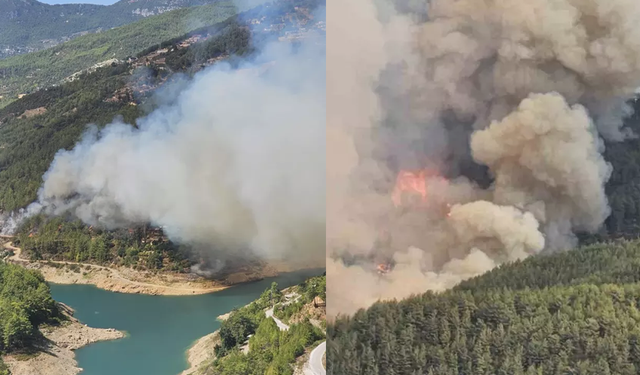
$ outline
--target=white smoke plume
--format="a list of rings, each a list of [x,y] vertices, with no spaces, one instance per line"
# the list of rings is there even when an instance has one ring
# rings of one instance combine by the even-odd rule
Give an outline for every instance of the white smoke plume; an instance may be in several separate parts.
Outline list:
[[[539,221],[552,225],[565,222],[570,230],[563,234],[566,242],[556,236],[552,245],[558,247],[569,247],[573,241],[572,230],[596,231],[610,213],[603,187],[611,174],[611,166],[604,161],[600,152],[603,148],[601,141],[592,131],[592,124],[585,108],[579,105],[569,107],[563,97],[556,93],[544,94],[533,94],[522,102],[517,109],[502,120],[493,122],[489,127],[473,134],[471,140],[471,149],[475,159],[490,168],[496,178],[494,188],[494,201],[500,204],[509,204],[534,213]]]
[[[549,250],[565,249],[575,245],[577,231],[593,232],[600,228],[610,212],[604,190],[612,168],[602,157],[603,138],[616,142],[635,136],[621,125],[629,110],[625,103],[640,85],[640,9],[634,1],[514,0],[437,0],[394,7],[394,0],[350,0],[328,10],[328,149],[332,151],[327,160],[327,234],[329,314],[350,313],[379,299],[401,298],[428,290],[443,290],[499,264]],[[391,192],[398,170],[435,170],[450,180],[428,177],[417,187],[426,191],[426,206],[400,209],[391,203]],[[378,275],[371,263],[383,261],[396,265],[389,273]],[[488,168],[480,177],[491,177],[490,183],[482,182],[470,161]],[[478,184],[465,178],[466,173],[476,177]],[[348,279],[355,288],[343,288]],[[397,13],[398,8],[412,13]]]
[[[72,150],[60,150],[45,176],[38,203],[50,214],[72,213],[88,224],[110,229],[144,223],[161,226],[172,240],[222,252],[249,248],[264,258],[323,262],[325,223],[325,138],[325,47],[307,42],[295,50],[287,43],[271,43],[255,61],[245,63],[237,69],[219,63],[195,76],[178,97],[137,122],[137,127],[115,121],[100,131],[93,127]]]

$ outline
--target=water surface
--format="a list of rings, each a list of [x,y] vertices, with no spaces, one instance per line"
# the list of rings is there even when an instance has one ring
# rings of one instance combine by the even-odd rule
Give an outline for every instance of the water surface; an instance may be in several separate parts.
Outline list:
[[[112,328],[127,331],[128,337],[119,340],[96,343],[77,350],[76,357],[84,375],[177,375],[187,367],[185,352],[195,340],[218,329],[220,324],[215,317],[247,304],[258,297],[275,280],[281,288],[297,284],[309,277],[321,274],[324,270],[307,270],[282,275],[257,282],[240,285],[212,294],[193,296],[157,296],[116,293],[102,290],[90,285],[65,285],[51,284],[51,291],[54,299],[70,306],[76,310],[75,317],[92,327],[103,328]]]

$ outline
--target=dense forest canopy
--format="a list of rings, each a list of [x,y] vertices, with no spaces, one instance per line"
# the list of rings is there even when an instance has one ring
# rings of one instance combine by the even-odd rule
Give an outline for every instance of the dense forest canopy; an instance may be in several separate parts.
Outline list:
[[[43,215],[36,215],[26,220],[16,234],[18,238],[13,242],[24,250],[31,259],[65,260],[76,262],[123,265],[137,269],[182,272],[188,272],[192,263],[187,257],[187,249],[175,244],[167,239],[160,230],[148,228],[144,226],[136,228],[105,231],[88,227],[78,220],[71,221],[63,217],[48,218]]]
[[[452,290],[440,294],[428,293],[399,302],[380,302],[365,310],[361,310],[352,317],[341,317],[328,328],[328,373],[348,375],[355,374],[492,374],[637,374],[640,369],[640,284],[640,240],[601,244],[557,254],[536,256],[517,263],[505,265],[486,274],[464,282]]]

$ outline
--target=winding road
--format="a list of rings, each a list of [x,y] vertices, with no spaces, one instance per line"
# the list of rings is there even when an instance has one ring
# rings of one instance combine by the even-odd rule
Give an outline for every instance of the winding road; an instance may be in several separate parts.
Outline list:
[[[311,353],[309,357],[309,361],[305,364],[304,373],[306,375],[326,375],[326,370],[322,362],[323,357],[326,351],[326,341],[324,341],[315,348]]]
[[[290,327],[289,326],[285,324],[273,315],[274,311],[274,306],[270,309],[265,311],[265,314],[267,318],[272,318],[275,322],[280,330],[283,331],[288,331]]]
[[[326,351],[326,340],[320,344],[310,353],[309,360],[305,363],[304,368],[304,375],[326,375],[326,371],[323,365],[322,360],[324,355]],[[273,307],[265,311],[266,317],[273,319],[278,327],[282,331],[287,331],[290,327],[281,321],[273,315],[274,311],[274,307]]]

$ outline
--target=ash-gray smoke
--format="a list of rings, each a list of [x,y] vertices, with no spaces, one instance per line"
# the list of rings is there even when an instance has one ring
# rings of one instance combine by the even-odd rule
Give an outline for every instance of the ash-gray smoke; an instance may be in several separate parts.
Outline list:
[[[88,224],[110,229],[148,222],[162,227],[173,241],[228,251],[248,247],[259,255],[271,258],[323,259],[325,224],[325,103],[324,50],[311,42],[294,52],[287,42],[268,45],[258,58],[235,69],[220,63],[198,74],[170,105],[163,106],[137,122],[138,128],[116,121],[101,130],[92,128],[73,149],[59,151],[44,178],[44,183],[39,192],[39,203],[50,214],[71,212]]]
[[[640,85],[640,9],[635,1],[559,0],[445,0],[421,1],[349,0],[348,8],[358,9],[358,17],[337,7],[329,10],[328,109],[328,149],[333,150],[328,162],[327,241],[330,314],[351,313],[379,298],[399,298],[428,289],[440,290],[501,263],[543,251],[571,247],[576,243],[575,231],[595,232],[610,213],[604,189],[612,170],[602,157],[603,139],[618,141],[635,136],[621,125],[629,110],[625,103]],[[427,208],[400,210],[389,202],[398,170],[430,169],[449,179],[426,177]],[[402,265],[381,278],[362,267],[345,265],[338,254],[384,252]],[[335,280],[353,279],[360,289],[352,293]],[[383,230],[391,237],[384,250],[374,246]],[[344,37],[345,30],[357,30],[358,40]],[[353,97],[333,100],[333,96],[349,92]]]

